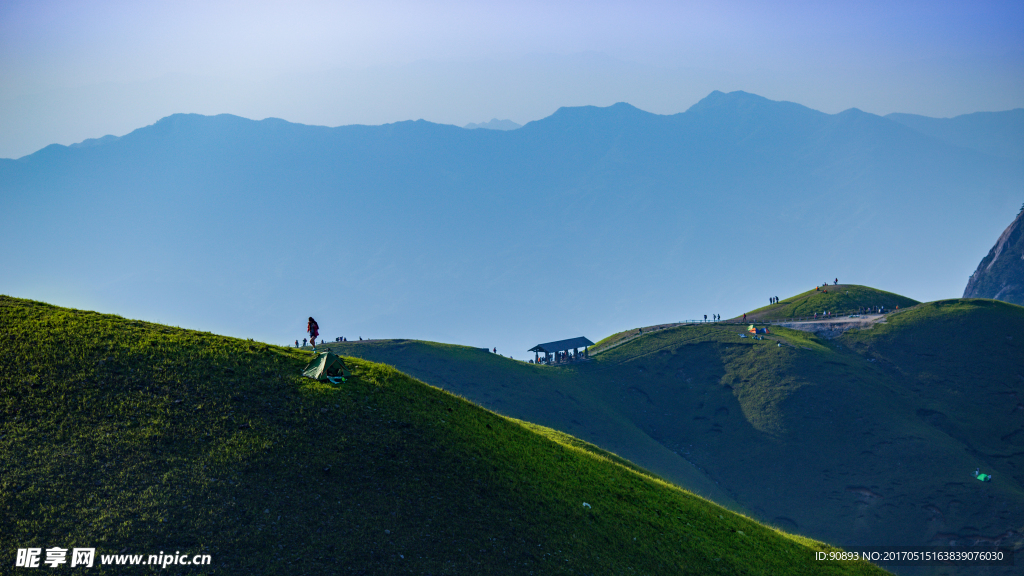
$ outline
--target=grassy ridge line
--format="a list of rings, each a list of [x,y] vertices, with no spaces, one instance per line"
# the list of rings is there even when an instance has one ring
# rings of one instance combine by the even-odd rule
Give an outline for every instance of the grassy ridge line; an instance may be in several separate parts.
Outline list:
[[[596,444],[632,462],[643,462],[643,467],[693,492],[737,512],[746,512],[730,495],[691,463],[680,458],[678,454],[650,437],[642,427],[621,414],[619,403],[610,404],[594,396],[594,383],[591,378],[595,370],[600,371],[601,361],[555,366],[529,365],[480,350],[461,346],[408,340],[370,342],[331,343],[330,347],[340,354],[360,357],[367,360],[400,366],[403,371],[423,381],[460,395],[499,413],[554,428]]]
[[[543,434],[410,378],[387,366],[351,358],[354,377],[343,387],[315,383],[295,375],[309,356],[294,350],[0,297],[0,515],[0,544],[11,556],[19,546],[96,546],[100,553],[152,553],[170,549],[213,555],[212,574],[332,574],[349,569],[380,573],[488,574],[555,573],[882,574],[866,564],[821,564],[811,554],[825,545],[778,532],[638,472],[553,433]]]
[[[876,306],[884,306],[889,310],[895,310],[897,306],[905,308],[919,304],[917,301],[900,295],[860,285],[836,285],[826,287],[822,290],[813,290],[782,300],[777,304],[766,306],[747,312],[747,320],[753,322],[810,317],[827,309],[836,315],[854,313],[861,309]],[[641,334],[638,328],[614,333],[600,340],[591,347],[591,353],[595,354],[607,351],[639,337],[680,326],[680,324],[664,324],[644,328],[647,332]],[[713,324],[740,323],[743,315]]]
[[[594,354],[594,359],[600,359],[601,363],[614,363],[618,364],[637,361],[671,348],[710,341],[736,343],[736,338],[747,333],[744,326],[739,324],[710,323],[705,325],[682,326],[648,334]],[[825,350],[818,340],[805,332],[775,326],[762,342],[781,342],[786,345],[811,350]],[[752,339],[748,344],[754,344]]]
[[[669,323],[623,331],[610,335],[600,340],[590,347],[590,353],[602,352],[648,333],[677,327],[686,324],[678,323]],[[644,334],[641,330],[648,330]]]

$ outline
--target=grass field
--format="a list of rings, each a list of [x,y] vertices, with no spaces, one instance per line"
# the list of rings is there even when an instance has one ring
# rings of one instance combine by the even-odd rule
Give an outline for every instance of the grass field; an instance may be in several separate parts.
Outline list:
[[[870,565],[816,563],[812,554],[824,545],[764,526],[664,482],[589,443],[543,427],[503,417],[379,363],[350,358],[354,376],[342,385],[321,384],[297,376],[310,355],[301,351],[0,296],[0,545],[9,568],[19,547],[97,547],[99,554],[155,554],[166,551],[212,555],[212,565],[199,570],[109,567],[92,569],[95,573],[339,574],[882,574]]]
[[[756,309],[747,313],[747,319],[751,321],[766,321],[813,317],[815,313],[820,317],[824,311],[829,311],[833,316],[854,314],[872,308],[885,307],[886,311],[893,311],[917,305],[918,301],[896,294],[860,285],[834,285],[821,287],[784,299],[780,298],[779,303]]]
[[[767,306],[748,312],[745,321],[743,316],[725,320],[719,324],[735,324],[745,322],[772,322],[797,319],[806,319],[821,318],[825,311],[829,311],[832,316],[849,315],[883,307],[887,312],[906,308],[919,304],[916,300],[869,287],[856,285],[834,285],[810,291],[782,300],[777,304]],[[596,354],[613,348],[647,333],[648,335],[679,326],[679,324],[663,324],[618,332],[601,339],[591,347],[591,352]]]
[[[832,340],[778,326],[763,341],[741,337],[742,327],[729,324],[682,326],[654,331],[592,356],[592,361],[563,367],[533,366],[473,349],[410,341],[337,344],[340,352],[392,364],[424,381],[448,389],[498,412],[557,429],[612,451],[677,484],[787,530],[843,545],[938,545],[952,542],[1022,547],[1024,530],[1024,388],[1023,307],[987,300],[956,300],[922,304],[896,296],[880,303],[882,291],[850,289],[872,297],[866,305],[900,306],[900,311],[869,330],[852,331]],[[995,483],[979,483],[970,475],[977,467],[994,472]],[[934,574],[957,573],[939,568]]]

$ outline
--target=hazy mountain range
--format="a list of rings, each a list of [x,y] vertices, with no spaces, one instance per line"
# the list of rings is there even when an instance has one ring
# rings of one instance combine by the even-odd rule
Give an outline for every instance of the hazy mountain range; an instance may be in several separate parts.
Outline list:
[[[464,128],[471,129],[477,129],[512,130],[522,127],[521,125],[510,120],[504,119],[500,120],[495,118],[487,122],[481,123],[470,123],[465,125]]]
[[[830,280],[873,285],[924,301],[957,296],[981,255],[1021,202],[1023,132],[1004,129],[1021,119],[1021,110],[940,120],[902,116],[888,119],[853,109],[834,115],[741,92],[713,93],[683,113],[661,117],[622,103],[605,108],[566,108],[516,130],[471,130],[421,121],[332,128],[229,116],[173,115],[119,138],[105,137],[69,147],[53,145],[18,160],[0,160],[0,292],[274,342],[300,340],[307,316],[317,317],[325,337],[405,337],[487,346],[525,357],[525,349],[539,342],[582,335],[596,339],[625,328],[720,313],[727,317],[764,304],[770,295],[797,293]]]

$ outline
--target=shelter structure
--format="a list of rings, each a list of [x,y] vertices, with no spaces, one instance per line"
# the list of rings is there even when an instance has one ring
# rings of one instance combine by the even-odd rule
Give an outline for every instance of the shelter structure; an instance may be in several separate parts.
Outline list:
[[[535,353],[535,362],[540,363],[551,364],[569,362],[580,360],[588,357],[588,347],[595,344],[585,337],[578,337],[569,339],[540,344],[528,350]],[[540,352],[545,354],[543,360],[539,357]],[[580,348],[583,349],[581,357]]]

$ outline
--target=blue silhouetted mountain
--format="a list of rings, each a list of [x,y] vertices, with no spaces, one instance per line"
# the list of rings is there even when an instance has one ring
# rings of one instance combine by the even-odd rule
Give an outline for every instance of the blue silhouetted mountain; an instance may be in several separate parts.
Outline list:
[[[174,115],[121,137],[99,139],[75,147],[51,146],[18,160],[0,160],[0,292],[277,342],[300,340],[307,316],[316,316],[326,336],[405,337],[499,347],[499,352],[520,354],[537,342],[583,335],[595,339],[630,325],[648,325],[716,312],[728,317],[762,305],[770,295],[803,292],[827,280],[880,286],[922,301],[957,296],[1008,211],[1020,205],[1021,160],[949,143],[892,120],[853,109],[833,115],[740,92],[715,92],[682,114],[655,115],[628,105],[565,108],[516,130],[472,130],[422,121],[331,128],[230,116]]]
[[[932,118],[910,114],[890,114],[885,117],[949,144],[977,150],[988,154],[1020,160],[1024,158],[1024,109],[1018,108],[1013,110],[998,112],[981,112],[963,115],[952,118]]]

